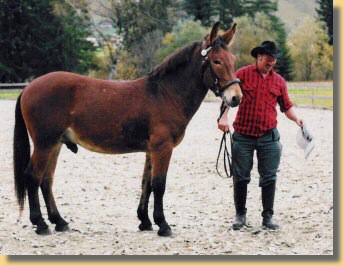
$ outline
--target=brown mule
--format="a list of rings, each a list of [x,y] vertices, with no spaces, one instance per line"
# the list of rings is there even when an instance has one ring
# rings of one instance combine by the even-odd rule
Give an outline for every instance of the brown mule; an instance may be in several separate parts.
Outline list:
[[[242,96],[242,92],[234,71],[234,57],[228,48],[236,29],[235,25],[222,35],[218,36],[219,23],[216,23],[211,32],[204,40],[192,44],[168,57],[149,74],[134,81],[116,81],[100,80],[65,72],[53,72],[35,79],[26,87],[17,101],[14,138],[14,166],[16,195],[22,211],[25,199],[28,193],[31,223],[37,225],[37,234],[45,234],[50,232],[42,216],[38,194],[39,186],[42,191],[48,212],[48,217],[51,223],[55,223],[57,231],[68,230],[68,224],[60,215],[55,202],[52,190],[53,177],[60,150],[63,144],[76,153],[79,145],[95,152],[114,154],[137,152],[147,152],[142,183],[142,193],[137,212],[140,221],[139,230],[152,230],[152,224],[148,216],[148,203],[151,193],[154,192],[154,221],[159,227],[158,235],[163,236],[171,235],[171,229],[165,219],[163,208],[163,197],[165,190],[167,172],[173,148],[181,142],[187,125],[199,107],[209,88],[222,98],[228,106],[238,106]],[[33,152],[31,156],[28,132],[33,142]]]

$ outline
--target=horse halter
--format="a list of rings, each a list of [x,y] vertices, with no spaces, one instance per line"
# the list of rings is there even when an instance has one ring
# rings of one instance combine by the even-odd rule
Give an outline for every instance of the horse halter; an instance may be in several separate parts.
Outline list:
[[[220,97],[227,88],[234,84],[239,84],[241,83],[240,79],[236,78],[223,86],[220,85],[220,79],[216,74],[213,69],[207,55],[209,51],[210,51],[214,48],[213,46],[209,46],[209,47],[205,49],[205,48],[202,49],[201,54],[203,58],[202,63],[202,80],[203,80],[205,69],[206,71],[207,66],[209,66],[210,72],[211,78],[212,76],[213,84],[208,88],[216,95],[214,96]],[[216,44],[220,47],[222,43],[222,42],[219,38],[218,40],[218,44]]]

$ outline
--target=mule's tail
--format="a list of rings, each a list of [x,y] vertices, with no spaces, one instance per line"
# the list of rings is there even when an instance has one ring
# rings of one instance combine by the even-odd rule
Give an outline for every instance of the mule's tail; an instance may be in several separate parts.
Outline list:
[[[17,100],[15,112],[15,125],[14,130],[13,151],[14,173],[15,192],[21,212],[23,210],[26,194],[26,182],[24,173],[28,165],[30,158],[30,145],[29,138],[26,126],[22,115],[21,104],[20,105],[21,99],[21,94]]]

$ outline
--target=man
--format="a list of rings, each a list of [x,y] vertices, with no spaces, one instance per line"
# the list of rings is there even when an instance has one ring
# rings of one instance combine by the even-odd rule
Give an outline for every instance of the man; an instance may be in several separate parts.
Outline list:
[[[262,225],[267,228],[275,230],[279,227],[272,219],[274,212],[274,201],[277,173],[281,155],[281,145],[279,141],[280,137],[277,128],[277,112],[276,107],[278,102],[281,111],[291,120],[295,122],[298,126],[302,126],[303,122],[297,116],[292,103],[289,98],[285,80],[273,70],[277,60],[282,55],[277,50],[274,42],[270,41],[265,41],[260,45],[251,50],[251,55],[256,59],[256,63],[239,69],[236,73],[237,77],[243,82],[241,84],[243,93],[243,97],[233,124],[234,132],[232,137],[233,141],[232,147],[234,200],[236,212],[235,220],[233,224],[233,230],[239,230],[246,224],[246,210],[247,185],[250,181],[250,175],[253,165],[253,155],[255,149],[257,154],[259,178],[259,185],[262,191],[263,218]],[[226,132],[229,131],[228,116],[228,106],[219,120],[218,125],[219,129]]]

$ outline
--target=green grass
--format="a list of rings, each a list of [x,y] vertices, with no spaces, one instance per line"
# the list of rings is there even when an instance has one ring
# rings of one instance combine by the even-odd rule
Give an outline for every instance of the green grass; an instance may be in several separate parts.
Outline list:
[[[18,90],[20,89],[16,90],[0,90],[0,100],[13,100],[17,99],[19,95],[22,90]]]
[[[290,94],[295,94],[312,95],[314,92],[314,95],[323,96],[333,96],[333,90],[325,89],[319,89],[317,88],[313,90],[312,88],[307,89],[303,88],[292,88],[294,89],[289,89],[288,92]]]
[[[325,108],[333,109],[333,95],[333,89],[323,88],[314,87],[312,88],[299,88],[295,87],[288,90],[291,99],[295,105],[304,106],[310,107]],[[321,98],[324,96],[328,98]],[[327,97],[332,97],[331,99]]]
[[[313,99],[315,100],[310,99],[306,99],[292,98],[292,102],[297,106],[310,107],[318,108],[333,109],[333,100],[325,99]]]

